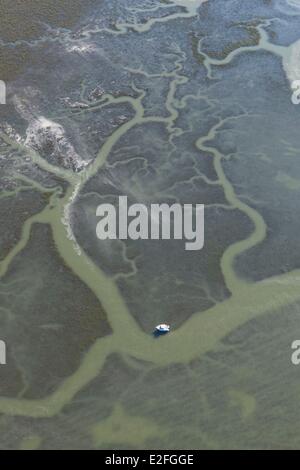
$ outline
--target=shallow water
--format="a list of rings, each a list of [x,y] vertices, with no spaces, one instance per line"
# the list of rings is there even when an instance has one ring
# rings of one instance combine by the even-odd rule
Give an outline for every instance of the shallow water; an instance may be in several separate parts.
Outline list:
[[[289,23],[294,4],[282,11],[283,2],[249,1],[209,1],[176,0],[169,2],[125,0],[94,3],[71,16],[72,5],[65,2],[53,12],[48,4],[41,29],[30,35],[21,30],[18,38],[2,35],[1,46],[14,65],[8,86],[8,106],[1,107],[0,148],[1,222],[3,229],[0,239],[0,337],[8,344],[8,364],[0,367],[1,448],[47,449],[92,448],[299,448],[299,371],[291,362],[291,344],[300,332],[298,321],[300,265],[298,204],[300,175],[299,154],[299,109],[291,103],[290,79],[297,76],[298,39],[289,41]],[[97,206],[102,202],[116,202],[119,195],[127,195],[129,201],[147,204],[159,202],[204,203],[206,207],[206,239],[203,251],[191,253],[184,250],[184,241],[98,241],[95,234]],[[152,327],[163,321],[172,324],[171,334],[154,340]],[[23,49],[27,52],[20,71],[18,58]]]

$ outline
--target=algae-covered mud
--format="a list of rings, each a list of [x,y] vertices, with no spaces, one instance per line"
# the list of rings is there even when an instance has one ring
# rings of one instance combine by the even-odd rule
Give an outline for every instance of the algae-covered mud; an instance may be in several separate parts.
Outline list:
[[[0,365],[0,449],[296,449],[300,447],[300,369],[291,362],[291,343],[300,337],[300,217],[300,108],[291,102],[293,80],[300,80],[300,2],[296,0],[65,0],[0,2],[0,77],[7,85],[6,105],[0,105],[0,336],[7,346],[6,365]],[[102,203],[117,204],[119,196],[127,196],[129,203],[205,204],[205,245],[201,251],[186,251],[184,240],[98,240],[96,209]],[[154,339],[152,332],[155,324],[167,321],[172,327],[170,335]]]

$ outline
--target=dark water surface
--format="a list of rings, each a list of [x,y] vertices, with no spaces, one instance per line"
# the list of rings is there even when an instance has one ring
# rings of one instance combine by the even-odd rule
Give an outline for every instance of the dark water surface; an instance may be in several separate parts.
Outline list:
[[[295,0],[182,0],[22,1],[0,1],[0,79],[7,81],[7,104],[0,107],[0,338],[7,343],[7,365],[0,367],[0,449],[140,449],[300,448],[300,370],[291,363],[291,342],[299,338],[300,277],[299,204],[300,186],[299,141],[300,109],[291,103],[291,82],[300,78],[300,2]],[[123,194],[133,203],[205,204],[205,246],[200,252],[185,251],[185,241],[99,241],[96,236],[96,207],[102,203],[116,203]],[[172,333],[155,340],[152,328],[160,322],[171,323]]]

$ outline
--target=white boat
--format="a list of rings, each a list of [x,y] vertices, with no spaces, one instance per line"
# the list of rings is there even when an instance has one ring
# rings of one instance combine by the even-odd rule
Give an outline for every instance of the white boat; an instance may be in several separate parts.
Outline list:
[[[156,326],[155,331],[159,333],[168,333],[170,330],[170,325],[164,324],[160,324]]]

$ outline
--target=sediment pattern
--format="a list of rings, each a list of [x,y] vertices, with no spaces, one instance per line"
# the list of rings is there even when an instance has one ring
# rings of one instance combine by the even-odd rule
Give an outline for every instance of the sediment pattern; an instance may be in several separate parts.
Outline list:
[[[1,321],[15,369],[8,374],[0,400],[1,428],[9,430],[2,447],[40,448],[145,447],[186,448],[251,447],[298,446],[296,415],[291,421],[295,436],[289,444],[283,431],[265,431],[262,445],[260,439],[266,397],[259,386],[269,387],[274,379],[267,370],[269,356],[268,347],[290,349],[289,336],[283,344],[277,336],[287,324],[286,336],[296,330],[300,272],[298,255],[288,255],[284,242],[299,223],[291,216],[299,192],[298,137],[299,111],[291,104],[289,80],[294,79],[298,40],[283,44],[278,27],[286,28],[290,10],[299,23],[299,3],[290,2],[284,14],[281,9],[283,1],[227,2],[224,15],[219,0],[184,0],[128,2],[103,2],[75,26],[60,28],[49,24],[34,37],[21,39],[1,38],[3,49],[27,49],[34,60],[11,86],[11,109],[3,111],[1,126],[1,203],[7,212],[20,211],[1,243],[0,277]],[[114,201],[122,193],[134,202],[174,201],[206,204],[207,241],[202,254],[192,255],[184,252],[183,244],[119,241],[100,244],[95,237],[95,208],[103,201]],[[150,329],[161,319],[172,322],[175,330],[162,340],[153,340]],[[33,346],[21,338],[16,346],[17,331],[26,323]],[[274,358],[283,375],[294,372],[279,358]],[[45,76],[35,63],[47,51]],[[231,436],[221,434],[226,419],[233,420]],[[43,357],[35,356],[40,339],[47,338]],[[296,380],[291,389],[293,407],[298,401]],[[282,387],[270,399],[276,409]],[[33,78],[38,75],[45,80],[35,90]],[[64,431],[62,443],[54,436],[56,428]],[[222,21],[222,34],[215,38],[216,23]],[[49,360],[54,368],[39,379]],[[51,279],[57,272],[61,278],[51,290]],[[52,309],[40,299],[55,298]],[[296,251],[299,243],[293,236],[290,249]],[[279,227],[287,212],[289,224]],[[251,372],[253,360],[262,366]],[[76,324],[62,343],[71,323]],[[278,105],[285,121],[278,119]],[[39,283],[34,274],[44,273]],[[245,430],[251,421],[254,431]],[[12,230],[18,239],[9,239]],[[176,409],[182,405],[184,417]],[[30,201],[23,209],[26,195]],[[284,411],[292,417],[292,408]],[[69,302],[73,288],[75,298]],[[278,254],[270,261],[272,251]]]

